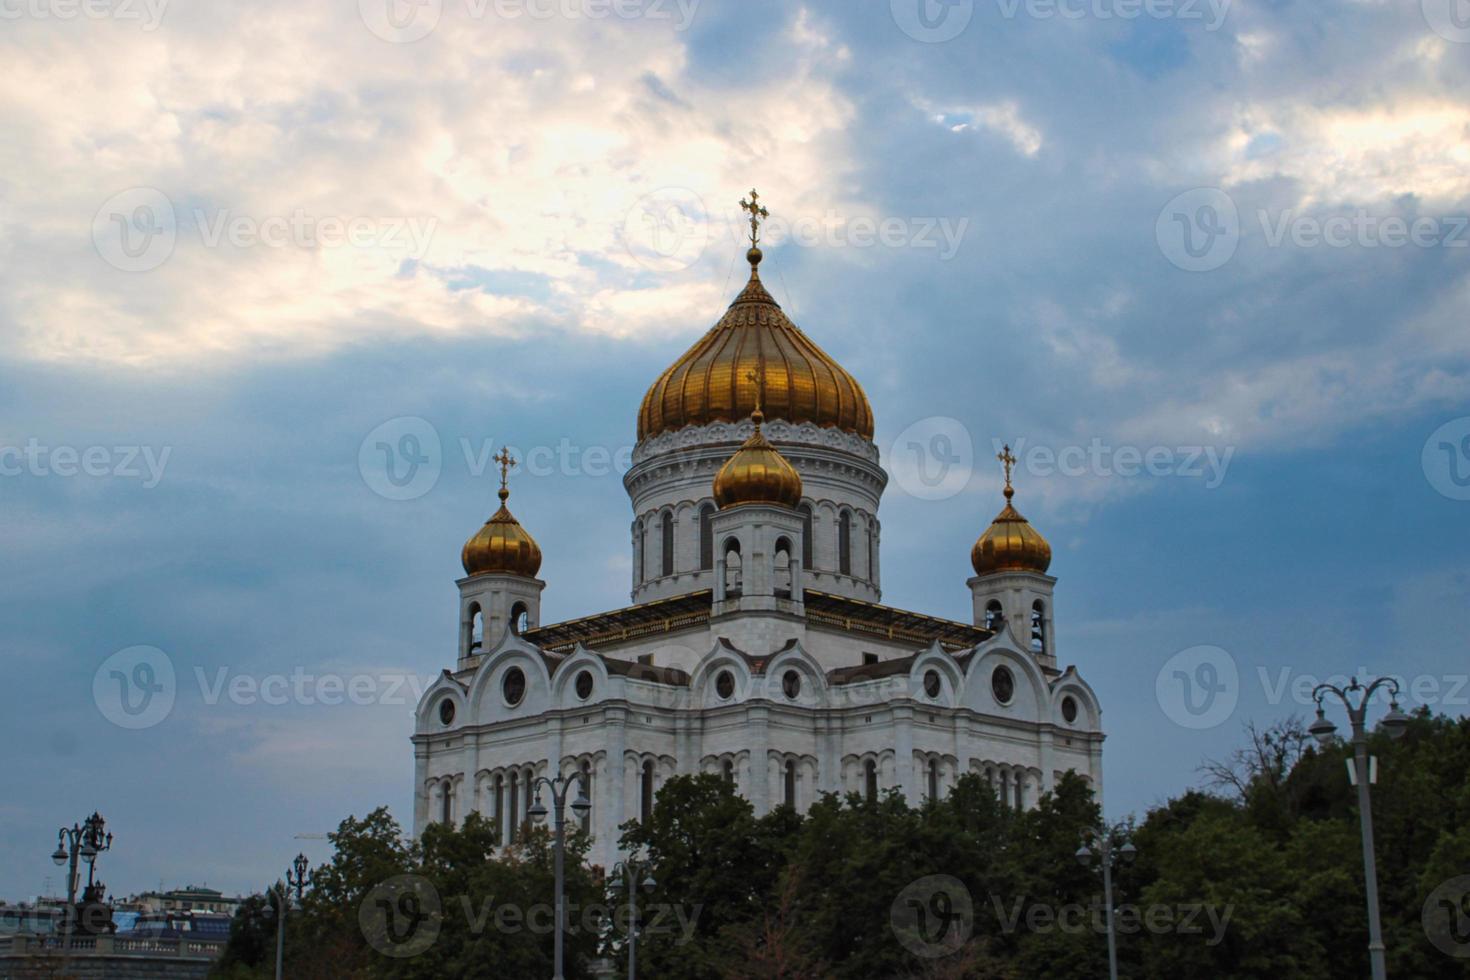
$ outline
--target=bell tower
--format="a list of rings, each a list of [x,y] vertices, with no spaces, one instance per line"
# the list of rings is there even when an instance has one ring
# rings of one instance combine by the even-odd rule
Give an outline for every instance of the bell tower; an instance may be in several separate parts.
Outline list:
[[[967,582],[972,593],[975,625],[998,632],[1008,628],[1014,639],[1046,665],[1056,666],[1052,600],[1056,579],[1046,574],[1053,554],[1049,543],[1013,506],[1012,469],[1017,460],[1006,445],[998,457],[1005,472],[1004,507],[972,547],[971,559],[976,575]]]
[[[508,630],[519,632],[539,625],[540,597],[546,583],[536,578],[542,559],[539,545],[508,510],[508,471],[518,462],[503,448],[494,458],[501,468],[500,508],[466,543],[462,550],[462,563],[467,575],[457,582],[460,594],[459,662],[462,667],[496,645]]]

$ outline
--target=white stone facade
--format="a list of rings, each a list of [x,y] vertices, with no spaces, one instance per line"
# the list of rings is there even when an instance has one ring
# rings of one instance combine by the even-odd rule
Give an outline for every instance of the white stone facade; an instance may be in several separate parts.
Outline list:
[[[713,510],[713,475],[751,430],[749,423],[685,428],[640,443],[624,481],[633,505],[633,606],[563,624],[539,625],[540,581],[498,574],[460,580],[460,651],[417,707],[415,742],[415,833],[436,820],[460,821],[472,810],[497,819],[508,841],[530,807],[529,781],[558,773],[584,773],[591,801],[592,862],[606,866],[618,859],[619,826],[644,814],[659,786],[675,775],[708,772],[731,778],[760,814],[787,802],[804,811],[820,794],[900,790],[911,803],[946,791],[966,772],[986,776],[1007,805],[1029,807],[1069,769],[1101,787],[1102,714],[1094,693],[1073,668],[1058,669],[1053,636],[1053,577],[1033,572],[1006,572],[970,579],[976,621],[958,623],[876,605],[880,596],[878,503],[886,481],[873,443],[852,434],[772,420],[764,431],[802,476],[807,513],[768,504]],[[477,627],[476,609],[495,620]]]

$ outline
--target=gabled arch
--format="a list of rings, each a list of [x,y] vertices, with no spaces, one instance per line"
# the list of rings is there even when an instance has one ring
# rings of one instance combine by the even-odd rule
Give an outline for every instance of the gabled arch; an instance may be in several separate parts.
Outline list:
[[[415,730],[420,733],[442,731],[445,727],[439,719],[438,706],[445,697],[451,698],[455,706],[455,720],[453,728],[470,721],[467,688],[458,681],[446,669],[423,691],[415,710]]]
[[[717,641],[696,667],[690,681],[690,688],[694,704],[706,707],[738,703],[747,699],[753,690],[753,676],[744,657],[723,642]],[[734,680],[734,695],[728,699],[720,698],[716,692],[716,681],[722,670],[730,670]]]
[[[911,667],[908,680],[908,692],[910,697],[923,704],[950,707],[961,703],[965,675],[952,655],[945,651],[936,640],[924,651],[916,657]],[[930,669],[939,673],[941,680],[941,692],[937,698],[930,698],[925,687],[926,676]]]
[[[1033,657],[1005,643],[1003,634],[977,646],[964,674],[961,704],[982,714],[997,715],[1021,721],[1037,722],[1049,716],[1051,695],[1050,685]],[[992,692],[992,681],[995,668],[1002,665],[1009,669],[1015,682],[1014,696],[1008,706],[997,702]]]
[[[821,664],[797,641],[779,652],[767,662],[763,688],[765,697],[779,704],[794,704],[808,707],[827,703],[828,698],[827,678]],[[786,695],[783,685],[784,676],[788,670],[797,670],[801,675],[801,690],[799,696],[793,700]]]
[[[612,681],[603,658],[592,652],[579,642],[568,657],[558,665],[552,678],[551,701],[561,707],[583,706],[601,701],[608,697]],[[592,673],[594,681],[593,694],[584,702],[575,691],[576,677],[585,669]]]
[[[551,704],[551,677],[541,650],[508,629],[497,646],[486,658],[475,675],[467,699],[473,721],[478,724],[486,724],[513,718],[530,718],[546,710]],[[520,668],[525,676],[526,686],[522,701],[512,708],[503,704],[501,687],[502,680],[511,666]]]

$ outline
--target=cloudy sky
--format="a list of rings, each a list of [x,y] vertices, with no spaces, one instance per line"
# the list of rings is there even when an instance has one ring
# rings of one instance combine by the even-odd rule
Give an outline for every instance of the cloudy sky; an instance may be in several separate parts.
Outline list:
[[[644,387],[718,316],[742,277],[736,203],[755,184],[773,213],[765,279],[792,316],[867,387],[891,481],[882,509],[886,603],[965,619],[969,547],[999,507],[998,441],[1020,447],[1019,506],[1056,546],[1058,648],[1104,699],[1108,813],[1120,819],[1197,783],[1199,763],[1238,744],[1244,723],[1307,713],[1301,686],[1343,672],[1394,673],[1416,683],[1408,701],[1463,715],[1470,704],[1470,331],[1470,13],[1459,0],[870,0],[802,4],[715,0],[258,0],[0,0],[0,506],[5,528],[0,569],[0,733],[9,749],[0,804],[0,898],[63,887],[47,857],[59,826],[101,809],[118,837],[102,874],[115,893],[201,881],[230,891],[257,888],[344,817],[384,803],[409,822],[413,690],[453,661],[459,547],[494,505],[489,448],[508,442],[539,462],[515,478],[513,508],[543,545],[547,622],[627,603],[630,511],[618,477]],[[113,685],[161,662],[173,673],[172,705],[161,719],[119,713]],[[415,484],[386,481],[379,442],[425,460]]]

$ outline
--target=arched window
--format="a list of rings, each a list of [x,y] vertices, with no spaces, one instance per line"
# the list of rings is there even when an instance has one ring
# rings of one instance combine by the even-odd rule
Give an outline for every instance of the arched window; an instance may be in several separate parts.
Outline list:
[[[792,589],[791,560],[791,543],[784,537],[776,541],[773,565],[773,583],[776,596],[790,597]]]
[[[869,580],[876,583],[876,552],[877,524],[876,520],[870,520],[866,526],[866,554],[867,560],[866,573]]]
[[[1003,623],[1003,612],[1001,603],[997,600],[993,599],[986,604],[983,627],[989,631],[997,631]]]
[[[507,831],[504,793],[505,789],[503,774],[496,773],[494,784],[494,791],[493,814],[496,827],[496,835],[500,842],[505,844]]]
[[[713,519],[716,511],[712,504],[706,504],[701,507],[699,517],[700,539],[700,569],[705,570],[712,570],[714,565]]]
[[[590,761],[584,760],[580,765],[581,783],[579,791],[584,792],[589,800],[593,798],[592,772]],[[580,817],[581,830],[585,833],[591,834],[591,808]]]
[[[1031,614],[1031,647],[1033,652],[1041,653],[1046,651],[1045,620],[1045,604],[1040,600],[1036,600],[1033,604]]]
[[[467,655],[475,655],[481,651],[484,638],[483,634],[484,626],[483,614],[479,603],[472,603],[470,607],[470,621],[469,642],[467,650]]]
[[[937,801],[939,798],[939,772],[937,760],[930,759],[928,765],[928,796],[931,801]]]
[[[646,533],[644,521],[640,519],[634,522],[633,540],[634,560],[633,559],[635,585],[641,585],[645,578]]]
[[[1017,771],[1014,776],[1015,807],[1018,812],[1024,809],[1024,780],[1023,773]]]
[[[851,529],[852,521],[850,512],[845,510],[840,513],[838,528],[838,549],[839,573],[845,575],[851,575]]]
[[[801,559],[803,568],[810,569],[814,567],[813,555],[814,545],[813,515],[811,506],[803,502],[798,509],[802,522],[802,546]]]
[[[796,808],[796,764],[794,760],[787,760],[784,773],[784,801],[785,805]]]
[[[512,605],[510,620],[510,627],[513,633],[520,635],[530,627],[528,606],[524,603],[518,602]]]
[[[726,783],[732,786],[735,786],[735,766],[732,759],[727,758],[723,762],[723,773]]]
[[[726,579],[725,590],[727,596],[737,596],[741,594],[742,575],[740,547],[738,539],[730,538],[724,544],[724,558],[726,569]]]
[[[666,511],[663,515],[661,521],[661,573],[664,577],[674,574],[674,520],[672,512]]]
[[[453,787],[451,783],[446,782],[443,787],[442,802],[442,813],[441,822],[447,825],[452,824],[453,818]]]
[[[651,818],[654,802],[654,763],[651,759],[643,763],[641,775],[640,820],[646,822]]]
[[[875,760],[869,759],[864,762],[865,780],[865,794],[868,801],[876,801],[878,794],[878,785],[877,768]]]
[[[513,770],[509,776],[508,814],[505,831],[507,843],[513,844],[516,840],[519,827],[519,773]]]
[[[1002,807],[1009,808],[1011,795],[1010,790],[1010,775],[1008,770],[1002,769],[999,773],[999,784],[1000,788],[999,797]]]

